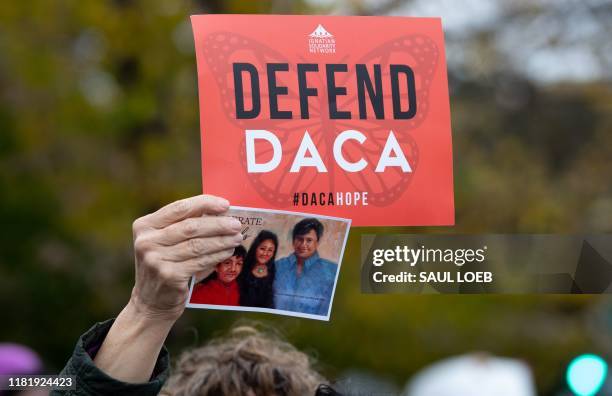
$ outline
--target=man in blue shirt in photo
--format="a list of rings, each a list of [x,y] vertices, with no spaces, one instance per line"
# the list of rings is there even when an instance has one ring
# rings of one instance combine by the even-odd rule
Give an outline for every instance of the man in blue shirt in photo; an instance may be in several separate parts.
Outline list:
[[[276,271],[274,285],[274,297],[276,309],[326,316],[328,312],[330,301],[334,286],[338,265],[319,256],[317,249],[323,235],[324,227],[320,221],[314,218],[306,218],[297,223],[293,229],[292,235],[294,252],[288,256],[276,261]]]

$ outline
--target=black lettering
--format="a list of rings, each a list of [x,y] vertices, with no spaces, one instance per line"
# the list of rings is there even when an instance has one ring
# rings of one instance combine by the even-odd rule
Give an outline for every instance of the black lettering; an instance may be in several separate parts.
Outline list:
[[[306,72],[314,72],[318,71],[318,64],[297,64],[299,91],[300,103],[301,119],[309,119],[308,98],[310,96],[317,96],[319,91],[315,88],[308,88],[307,83]]]
[[[370,78],[367,68],[365,64],[356,64],[356,69],[358,96],[359,112],[360,119],[366,119],[367,115],[365,99],[365,88],[367,90],[370,101],[376,117],[376,119],[384,119],[384,110],[382,84],[381,66],[377,64],[373,65],[374,75],[374,87]]]
[[[337,106],[337,96],[346,95],[347,93],[346,87],[337,87],[335,80],[335,72],[347,72],[348,69],[346,64],[326,64],[326,74],[328,97],[329,111],[330,119],[351,119],[351,113],[348,111],[338,111]]]
[[[260,96],[259,79],[257,70],[251,63],[233,63],[233,72],[235,96],[236,115],[237,119],[251,119],[255,118],[259,115],[261,107]],[[244,106],[244,94],[242,72],[246,72],[250,75],[252,99],[252,110],[246,110]]]
[[[408,65],[390,65],[390,69],[392,93],[393,111],[395,119],[410,119],[415,116],[417,109],[417,104],[415,88],[415,82],[413,70]],[[408,110],[404,111],[401,109],[401,105],[399,83],[399,74],[401,73],[405,74],[407,80],[408,100]]]
[[[267,66],[268,86],[270,110],[270,119],[292,119],[292,111],[282,111],[278,109],[278,95],[287,95],[288,91],[287,87],[277,85],[276,76],[276,71],[288,71],[289,67],[287,63],[268,63]]]

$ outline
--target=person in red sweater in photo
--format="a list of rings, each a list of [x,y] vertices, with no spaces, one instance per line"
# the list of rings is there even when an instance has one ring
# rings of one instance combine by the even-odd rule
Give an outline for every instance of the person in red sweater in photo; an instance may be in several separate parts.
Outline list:
[[[240,294],[237,279],[241,272],[246,254],[246,250],[241,244],[234,249],[233,255],[229,258],[217,264],[213,273],[201,282],[195,285],[190,302],[198,304],[206,304],[235,306],[239,305]]]

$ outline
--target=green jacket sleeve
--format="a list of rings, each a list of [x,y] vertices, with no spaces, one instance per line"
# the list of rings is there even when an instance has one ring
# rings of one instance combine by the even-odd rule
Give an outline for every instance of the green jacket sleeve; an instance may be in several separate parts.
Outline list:
[[[109,376],[95,366],[93,359],[107,334],[114,320],[113,319],[96,324],[79,338],[73,353],[60,375],[75,376],[76,390],[54,390],[50,394],[54,396],[61,395],[76,395],[80,396],[101,395],[140,395],[145,396],[158,394],[168,377],[169,373],[169,357],[167,349],[163,347],[157,360],[151,380],[146,383],[135,384],[122,382]]]

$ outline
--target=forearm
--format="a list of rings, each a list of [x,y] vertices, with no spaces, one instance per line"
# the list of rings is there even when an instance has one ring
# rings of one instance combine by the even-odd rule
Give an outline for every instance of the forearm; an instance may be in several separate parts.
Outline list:
[[[189,292],[188,283],[194,274],[206,271],[231,256],[236,246],[242,241],[240,221],[223,215],[230,207],[226,199],[205,195],[200,195],[172,203],[153,213],[137,219],[133,224],[135,268],[136,281],[129,302],[112,324],[93,360],[97,369],[113,379],[130,384],[140,384],[149,382],[166,338],[175,321],[180,317],[185,308],[185,301]]]
[[[156,362],[165,340],[175,320],[148,317],[139,311],[135,303],[131,300],[117,317],[95,357],[94,362],[97,367],[112,378],[129,383],[139,383],[148,382],[152,375]]]

